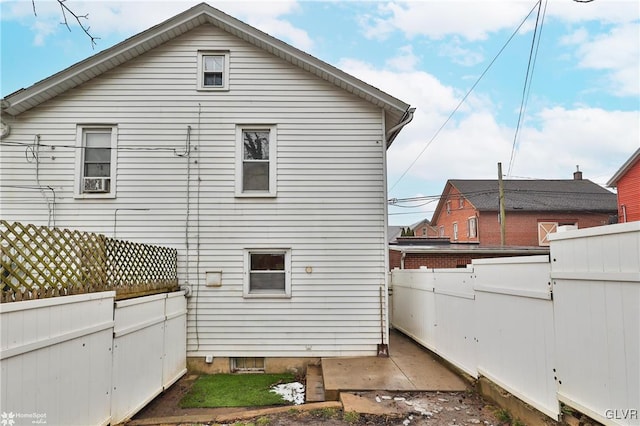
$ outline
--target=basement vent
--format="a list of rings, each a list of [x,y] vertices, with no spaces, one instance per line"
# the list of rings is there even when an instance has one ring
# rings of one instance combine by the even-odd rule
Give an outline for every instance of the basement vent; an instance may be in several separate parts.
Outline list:
[[[265,363],[263,357],[238,357],[236,358],[231,358],[231,371],[235,373],[250,373],[265,372]]]

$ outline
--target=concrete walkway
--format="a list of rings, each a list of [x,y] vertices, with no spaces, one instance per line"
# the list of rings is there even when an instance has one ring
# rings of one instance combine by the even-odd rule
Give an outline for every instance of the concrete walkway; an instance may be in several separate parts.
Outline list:
[[[341,391],[369,391],[374,390],[397,391],[462,391],[468,388],[464,380],[441,364],[430,352],[395,330],[390,330],[389,358],[371,357],[345,358],[322,358],[322,367],[326,400],[337,400]]]

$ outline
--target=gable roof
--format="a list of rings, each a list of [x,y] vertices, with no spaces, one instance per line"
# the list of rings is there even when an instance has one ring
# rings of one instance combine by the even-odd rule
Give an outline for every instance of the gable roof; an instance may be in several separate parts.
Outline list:
[[[617,209],[617,198],[615,194],[600,186],[586,179],[572,180],[504,180],[505,202],[505,211],[568,212],[608,212],[615,213]],[[498,180],[470,180],[454,179],[448,180],[433,217],[435,219],[441,210],[443,204],[452,188],[456,189],[479,211],[499,211],[499,199]]]
[[[607,187],[617,187],[617,183],[621,177],[625,175],[634,165],[640,161],[640,147],[631,156],[621,167],[611,178],[607,183]]]
[[[25,89],[21,89],[2,99],[2,111],[14,116],[22,113],[93,78],[153,49],[203,24],[211,24],[233,35],[321,78],[383,109],[388,129],[387,141],[389,146],[402,128],[400,124],[411,120],[413,111],[408,104],[348,74],[343,71],[214,8],[205,3],[201,3],[149,29],[129,38],[118,44],[71,66]]]

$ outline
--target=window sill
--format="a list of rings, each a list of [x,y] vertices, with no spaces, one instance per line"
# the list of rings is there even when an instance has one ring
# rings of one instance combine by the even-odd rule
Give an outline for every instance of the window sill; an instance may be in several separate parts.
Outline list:
[[[85,199],[115,199],[117,194],[113,193],[102,193],[94,194],[82,193],[80,194],[74,194],[74,199],[80,200]]]
[[[197,89],[196,90],[200,92],[228,92],[230,89],[227,87],[197,87]]]
[[[250,192],[246,193],[236,193],[235,196],[237,198],[274,198],[278,197],[276,193],[263,193],[259,192],[253,193]]]
[[[290,294],[278,293],[245,293],[244,295],[243,293],[243,298],[248,299],[291,299],[291,295]]]

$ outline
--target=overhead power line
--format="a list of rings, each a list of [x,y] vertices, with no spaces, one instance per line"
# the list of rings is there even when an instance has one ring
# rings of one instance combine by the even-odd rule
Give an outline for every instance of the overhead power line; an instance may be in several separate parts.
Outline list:
[[[509,178],[513,167],[517,150],[517,142],[521,125],[523,121],[529,97],[539,47],[539,43],[542,31],[547,2],[545,1],[544,11],[542,11],[542,4],[541,0],[538,4],[538,10],[531,46],[523,88],[521,101],[518,118],[513,140],[511,153],[508,167],[507,178]]]
[[[421,151],[391,187],[389,190],[390,193],[416,163],[426,150],[440,133],[463,104],[471,93],[479,83],[518,32],[542,0],[538,0],[514,31],[501,48],[475,82],[460,101],[444,122],[438,129],[428,142],[425,145]]]

